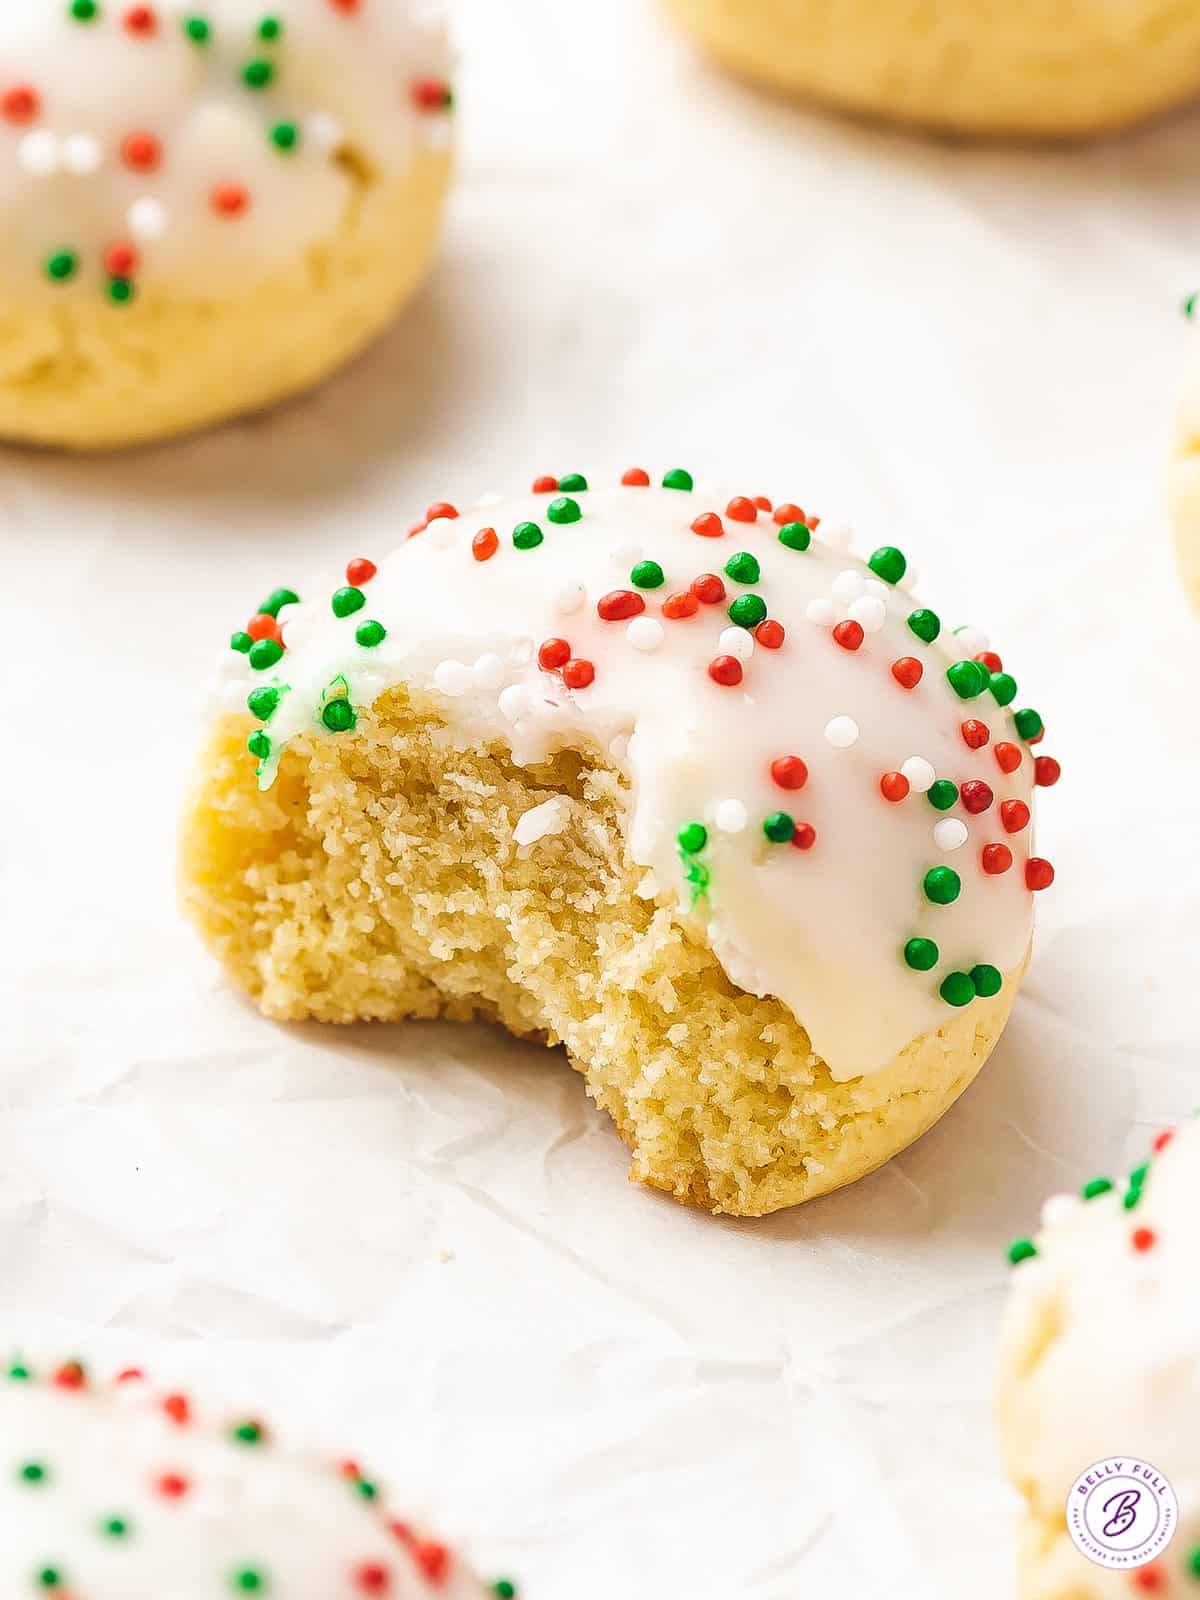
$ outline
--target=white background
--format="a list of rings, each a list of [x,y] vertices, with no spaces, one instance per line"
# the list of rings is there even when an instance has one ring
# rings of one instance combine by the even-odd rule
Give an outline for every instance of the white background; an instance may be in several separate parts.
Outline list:
[[[1043,1195],[1139,1156],[1149,1133],[1195,1105],[1197,630],[1175,585],[1161,500],[1171,394],[1188,352],[1180,299],[1200,282],[1200,120],[1186,118],[1090,151],[964,150],[825,119],[744,89],[702,64],[642,0],[464,0],[460,14],[462,168],[438,271],[404,322],[355,368],[303,403],[190,443],[96,462],[0,452],[5,756],[0,893],[5,939],[0,1134],[0,1332],[261,1396],[297,1426],[310,1416],[493,1572],[512,1571],[529,1600],[769,1600],[1010,1595],[1012,1507],[993,1445],[990,1387],[1007,1239],[1033,1225]],[[172,877],[177,801],[200,728],[203,682],[221,642],[270,587],[390,546],[429,501],[522,487],[537,473],[579,470],[604,483],[632,463],[693,472],[853,519],[867,551],[885,536],[905,547],[942,615],[984,626],[1046,721],[1064,781],[1042,799],[1039,848],[1058,865],[1027,986],[1005,1039],[977,1086],[920,1145],[850,1191],[759,1223],[711,1220],[626,1185],[624,1151],[563,1060],[483,1030],[428,1026],[329,1031],[268,1025],[228,990],[176,915]]]

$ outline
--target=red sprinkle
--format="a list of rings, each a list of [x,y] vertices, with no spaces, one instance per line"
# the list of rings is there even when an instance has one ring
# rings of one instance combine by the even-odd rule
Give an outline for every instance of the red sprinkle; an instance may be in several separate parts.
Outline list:
[[[362,0],[329,0],[331,7],[335,10],[347,15],[352,15],[360,10]]]
[[[783,625],[776,620],[768,618],[757,626],[754,636],[759,645],[767,649],[774,650],[781,647],[785,639],[785,631]]]
[[[472,541],[472,552],[476,561],[481,562],[489,560],[496,553],[498,546],[498,537],[495,529],[491,527],[485,527],[475,534]]]
[[[358,587],[368,582],[376,575],[377,565],[367,558],[356,558],[347,563],[346,574],[347,583],[353,586]]]
[[[903,774],[897,771],[892,771],[883,774],[880,780],[880,791],[884,798],[890,802],[896,803],[904,800],[910,792],[910,782]]]
[[[592,661],[582,658],[577,658],[567,662],[561,671],[565,687],[578,690],[586,688],[594,681],[595,671]]]
[[[625,486],[646,487],[650,486],[650,479],[648,474],[643,468],[632,468],[625,471],[620,482]]]
[[[811,849],[816,840],[816,832],[814,827],[805,821],[797,824],[790,842],[793,847],[804,852]]]
[[[775,523],[780,526],[793,522],[808,523],[802,508],[792,503],[785,502],[776,507],[773,515]]]
[[[809,775],[807,764],[797,755],[784,755],[771,762],[770,771],[773,782],[782,789],[792,791],[801,790],[806,783]]]
[[[53,1380],[56,1386],[66,1389],[75,1390],[83,1389],[86,1385],[86,1374],[80,1362],[72,1361],[64,1364],[55,1372]]]
[[[190,1487],[189,1480],[180,1473],[164,1473],[156,1480],[156,1487],[159,1493],[166,1498],[175,1499],[182,1498],[188,1491]]]
[[[140,1382],[144,1381],[145,1377],[144,1371],[139,1368],[128,1368],[120,1372],[114,1381],[118,1384],[123,1384],[129,1382]]]
[[[720,655],[713,659],[708,665],[708,674],[713,681],[724,686],[735,686],[741,683],[743,678],[743,670],[741,662],[733,655]]]
[[[157,169],[162,160],[162,148],[160,140],[153,133],[138,131],[127,136],[122,145],[122,159],[130,169],[140,172],[149,172]]]
[[[1153,1248],[1157,1241],[1157,1237],[1153,1230],[1148,1227],[1139,1227],[1133,1232],[1131,1241],[1134,1249],[1140,1252],[1145,1252]]]
[[[426,524],[438,518],[455,519],[459,516],[458,508],[447,502],[435,502],[426,510]]]
[[[1049,888],[1054,881],[1055,874],[1054,869],[1050,862],[1042,858],[1032,857],[1026,862],[1025,875],[1027,887],[1034,892]]]
[[[11,86],[0,98],[0,113],[6,121],[16,125],[24,125],[34,120],[39,113],[41,105],[40,97],[35,89],[25,83]]]
[[[769,513],[772,511],[772,502],[767,496],[754,496],[754,504],[758,510]]]
[[[720,603],[726,596],[725,586],[721,578],[711,573],[704,573],[697,577],[690,586],[692,592],[701,603],[708,604]]]
[[[548,671],[554,671],[564,666],[571,658],[570,644],[564,639],[553,637],[543,642],[538,653],[539,666]]]
[[[138,251],[129,243],[122,241],[110,245],[104,254],[104,268],[109,277],[126,279],[131,277],[137,270],[140,263]]]
[[[267,613],[259,613],[252,617],[246,625],[246,632],[252,640],[257,641],[264,639],[274,639],[281,643],[281,631],[277,618]]]
[[[1161,1593],[1166,1590],[1167,1580],[1166,1572],[1159,1562],[1131,1571],[1130,1576],[1133,1587],[1141,1590],[1146,1593]]]
[[[663,603],[662,610],[664,617],[670,620],[681,620],[695,615],[699,608],[699,600],[694,593],[689,591],[669,596]]]
[[[635,616],[645,611],[647,605],[642,595],[632,590],[614,590],[602,597],[597,604],[597,612],[601,619],[607,621],[621,621]]]
[[[961,724],[960,730],[963,740],[970,749],[980,749],[988,744],[990,737],[990,731],[984,723],[974,718],[969,718]]]
[[[225,218],[235,218],[244,214],[249,207],[250,199],[249,192],[244,185],[237,183],[221,183],[213,187],[210,196],[210,203],[214,212]]]
[[[691,525],[692,531],[703,537],[713,538],[722,536],[725,530],[721,519],[716,513],[706,512],[696,517]]]
[[[924,671],[922,663],[915,658],[903,657],[893,663],[891,668],[892,676],[903,688],[911,690],[920,682]]]
[[[181,1394],[173,1394],[166,1397],[162,1403],[162,1409],[170,1419],[180,1426],[186,1425],[191,1419],[191,1409],[187,1397]]]
[[[1161,1154],[1172,1142],[1174,1138],[1174,1130],[1166,1130],[1157,1135],[1152,1145],[1152,1149],[1155,1154]]]
[[[989,650],[984,650],[975,655],[974,660],[983,665],[992,673],[1000,673],[1003,669],[1001,656]]]
[[[1006,774],[1011,774],[1020,766],[1022,759],[1022,754],[1019,747],[1009,742],[1003,741],[997,744],[994,749],[995,758],[1000,769]]]
[[[352,1578],[355,1587],[360,1593],[376,1595],[388,1593],[391,1588],[391,1576],[389,1568],[381,1563],[373,1562],[365,1562],[353,1569]]]
[[[347,1459],[340,1463],[339,1471],[342,1476],[351,1481],[358,1481],[361,1477],[361,1468],[356,1461]]]
[[[558,488],[558,478],[550,476],[539,476],[533,481],[532,492],[536,494],[546,494],[555,492]]]
[[[1020,800],[1008,800],[1003,802],[1000,807],[1000,813],[1002,824],[1006,832],[1010,834],[1020,832],[1030,823],[1030,811],[1028,806]]]
[[[450,1552],[447,1547],[434,1541],[423,1541],[415,1546],[413,1553],[417,1563],[424,1576],[436,1585],[447,1575],[450,1563]]]
[[[865,635],[861,624],[852,619],[846,619],[836,625],[831,632],[836,643],[848,651],[857,651],[862,645]]]
[[[1055,758],[1048,756],[1037,756],[1034,763],[1035,785],[1043,787],[1051,787],[1056,784],[1061,776],[1061,766]]]
[[[1008,846],[998,843],[986,845],[982,852],[981,862],[984,873],[988,875],[1001,875],[1009,870],[1013,863],[1012,853]]]
[[[419,78],[411,85],[411,94],[413,102],[420,110],[433,111],[444,109],[450,100],[448,86],[441,80],[433,78]]]
[[[124,14],[122,21],[126,30],[132,34],[145,37],[152,35],[157,31],[157,18],[152,6],[140,4],[130,7]]]
[[[733,520],[749,523],[756,522],[758,513],[758,508],[752,500],[744,496],[737,496],[730,501],[726,509],[726,515]]]
[[[964,808],[971,815],[983,814],[994,802],[994,792],[983,780],[968,780],[960,786],[960,798]]]

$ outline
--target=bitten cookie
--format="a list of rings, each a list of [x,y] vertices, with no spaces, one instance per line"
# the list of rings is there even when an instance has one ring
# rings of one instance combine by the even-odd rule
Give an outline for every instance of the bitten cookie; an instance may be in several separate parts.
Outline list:
[[[355,1600],[366,1595],[398,1600],[491,1600],[517,1593],[507,1579],[485,1586],[449,1549],[398,1520],[386,1509],[381,1488],[353,1462],[316,1459],[281,1449],[260,1417],[211,1413],[185,1393],[152,1389],[136,1369],[98,1385],[77,1361],[42,1370],[19,1359],[0,1371],[0,1590],[8,1600],[37,1595],[52,1600],[208,1600],[221,1596],[260,1594],[266,1600]]]
[[[1002,1339],[999,1418],[1010,1473],[1025,1502],[1022,1536],[1022,1594],[1030,1600],[1130,1600],[1151,1594],[1165,1600],[1196,1600],[1200,1592],[1200,1213],[1200,1122],[1158,1137],[1151,1158],[1122,1181],[1095,1178],[1076,1195],[1056,1195],[1043,1207],[1041,1233],[1018,1241],[1009,1250],[1015,1271]],[[1068,1503],[1080,1493],[1072,1485],[1090,1466],[1114,1457],[1138,1458],[1168,1480],[1178,1501],[1178,1520],[1168,1546],[1150,1560],[1123,1570],[1099,1566],[1077,1549],[1068,1532]],[[1111,1535],[1120,1534],[1120,1521],[1108,1525]]]
[[[1121,127],[1190,99],[1200,88],[1200,10],[1163,0],[1013,0],[1001,5],[982,5],[975,0],[671,0],[668,5],[715,55],[739,72],[776,87],[826,100],[841,108],[940,129],[992,135],[1079,136]]]
[[[421,0],[208,0],[132,4],[125,0],[12,0],[0,10],[0,436],[81,448],[117,446],[164,436],[267,405],[320,379],[378,332],[418,285],[433,251],[450,164],[448,57],[442,24]]]
[[[221,704],[184,829],[185,902],[210,946],[270,1017],[336,1020],[442,1015],[495,1017],[515,1032],[562,1044],[633,1151],[632,1177],[713,1210],[754,1215],[818,1195],[869,1172],[928,1128],[972,1079],[1001,1033],[1027,956],[1035,894],[1054,876],[1032,845],[1033,789],[1058,778],[1058,764],[1033,752],[1044,731],[1037,711],[1016,708],[1017,684],[975,629],[953,632],[905,592],[905,556],[888,546],[863,563],[845,554],[797,504],[695,491],[686,471],[669,471],[660,488],[635,469],[616,487],[592,490],[579,474],[538,480],[528,496],[463,513],[441,502],[400,549],[352,559],[342,579],[270,595],[226,649]]]

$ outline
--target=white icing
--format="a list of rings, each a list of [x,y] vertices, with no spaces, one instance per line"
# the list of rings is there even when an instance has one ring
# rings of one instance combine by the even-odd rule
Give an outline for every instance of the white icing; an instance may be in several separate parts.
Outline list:
[[[868,591],[872,573],[816,539],[804,553],[784,546],[769,513],[749,525],[725,517],[722,537],[701,537],[690,528],[698,514],[727,504],[680,491],[623,487],[576,494],[583,520],[562,526],[549,519],[550,495],[532,495],[445,523],[436,542],[421,534],[389,554],[366,552],[380,568],[363,586],[364,608],[339,620],[329,604],[337,579],[308,592],[285,627],[286,656],[270,670],[254,671],[243,656],[228,652],[226,704],[240,707],[254,686],[290,685],[265,728],[272,745],[261,779],[269,783],[282,745],[302,730],[325,738],[320,709],[341,678],[360,711],[398,680],[440,695],[457,741],[500,740],[520,764],[536,763],[558,747],[587,745],[608,753],[629,778],[628,849],[703,930],[734,982],[787,1003],[839,1079],[880,1069],[911,1041],[952,1015],[937,991],[946,974],[987,964],[1007,973],[1019,968],[1032,930],[1032,897],[1023,880],[1032,829],[1007,836],[998,811],[1006,798],[1032,802],[1032,754],[1008,777],[994,757],[998,740],[1020,745],[1011,714],[990,696],[960,700],[944,675],[962,654],[948,629],[929,647],[906,626],[912,601],[889,585]],[[603,621],[596,602],[609,591],[632,586],[629,568],[613,568],[611,551],[619,546],[663,567],[665,586],[641,591],[658,646],[645,652],[626,618]],[[755,555],[762,579],[752,586],[724,577],[726,599],[679,620],[663,616],[663,603],[705,572],[720,573],[737,550]],[[993,806],[933,835],[940,816],[920,793],[936,776],[956,782],[983,778],[995,793]],[[844,616],[846,603],[884,606],[883,624],[852,651],[806,619],[815,600]],[[740,628],[737,652],[730,647],[729,603],[754,592],[787,631],[782,648],[768,648]],[[576,691],[538,664],[538,648],[549,639],[566,639],[572,657],[594,664],[594,683]],[[696,906],[679,858],[677,831],[692,820],[709,827],[708,843],[697,859],[709,875]],[[931,905],[923,891],[924,876],[952,847],[963,890],[954,905]],[[776,810],[816,829],[811,849],[769,842],[761,825]],[[935,939],[942,959],[929,973],[910,970],[901,952],[914,936]],[[771,762],[787,754],[802,757],[810,776],[799,792],[773,783]],[[1014,855],[1010,871],[986,877],[979,856],[988,843],[1007,843]],[[715,656],[745,657],[736,688],[713,682],[706,669]],[[915,791],[899,804],[881,798],[880,777],[902,766]],[[905,691],[889,669],[903,655],[924,663],[923,681]],[[545,541],[534,549],[514,548],[511,530],[527,520],[541,527]],[[495,528],[500,548],[485,562],[474,559],[471,539],[484,527]],[[386,626],[388,636],[374,649],[355,644],[356,628],[372,618]],[[991,744],[968,749],[960,725],[969,717],[987,722]]]
[[[419,1556],[388,1527],[398,1513],[385,1505],[386,1485],[369,1502],[341,1472],[339,1462],[286,1451],[268,1433],[261,1444],[236,1443],[230,1435],[243,1416],[207,1414],[189,1397],[184,1422],[176,1421],[163,1407],[168,1394],[139,1381],[74,1391],[55,1386],[49,1372],[35,1380],[16,1381],[0,1374],[0,1588],[5,1597],[58,1592],[81,1600],[202,1600],[239,1593],[235,1575],[250,1567],[266,1580],[256,1592],[271,1600],[359,1600],[372,1593],[398,1600],[482,1600],[489,1591],[448,1551],[445,1579],[435,1583],[420,1569]],[[363,1584],[362,1566],[380,1566],[389,1579],[386,1589]],[[35,1577],[49,1567],[62,1578],[59,1588],[41,1588]],[[184,1480],[184,1493],[167,1494],[159,1487],[165,1475]],[[22,1470],[33,1464],[44,1470],[42,1480],[30,1483]],[[114,1517],[127,1525],[121,1537],[103,1531]]]
[[[155,0],[153,31],[135,34],[126,27],[127,0],[103,0],[95,21],[71,21],[68,0],[9,0],[0,10],[0,286],[8,296],[46,299],[106,293],[105,253],[115,244],[130,242],[141,252],[135,285],[207,294],[245,287],[284,268],[337,229],[353,195],[354,179],[338,158],[343,149],[383,179],[399,177],[448,116],[417,104],[413,85],[446,82],[449,64],[443,26],[435,15],[407,0],[361,0],[357,7],[310,0]],[[148,170],[129,165],[126,140],[148,133],[159,142],[161,158]],[[222,216],[211,203],[218,185],[243,185],[249,201],[235,216]],[[63,283],[46,278],[44,262],[63,250],[78,256],[77,272]],[[241,70],[252,61],[270,62],[275,75],[264,89],[247,88]],[[212,36],[199,45],[184,34],[184,19],[206,18]],[[285,122],[300,130],[295,147],[282,152],[270,131]],[[35,91],[37,110],[27,118],[11,96],[23,87]],[[276,40],[259,39],[256,29],[265,16],[278,17],[283,29]]]

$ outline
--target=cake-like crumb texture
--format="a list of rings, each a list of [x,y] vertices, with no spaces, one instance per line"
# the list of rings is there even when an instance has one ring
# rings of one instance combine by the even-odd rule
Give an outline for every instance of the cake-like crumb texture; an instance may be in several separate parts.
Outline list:
[[[1020,0],[984,6],[973,0],[674,0],[669,5],[716,56],[739,72],[786,91],[812,95],[845,109],[938,129],[988,135],[1075,137],[1122,127],[1185,102],[1200,92],[1200,10],[1171,0],[1129,0],[1118,5],[1090,0]]]
[[[441,1016],[496,1019],[517,1034],[561,1045],[633,1152],[631,1178],[713,1211],[757,1216],[819,1195],[870,1172],[929,1128],[972,1080],[1000,1035],[1018,986],[1015,980],[912,1043],[880,1072],[838,1083],[811,1049],[805,1029],[781,1002],[740,991],[708,949],[627,857],[622,827],[625,779],[600,755],[564,750],[537,767],[517,768],[505,748],[458,749],[433,703],[422,704],[401,687],[382,694],[349,737],[298,737],[284,752],[275,785],[260,792],[244,747],[251,719],[229,715],[219,723],[202,758],[199,783],[185,820],[182,855],[184,902],[211,949],[269,1017],[343,1022]],[[513,837],[520,817],[550,800],[562,811],[555,830],[522,848]]]
[[[149,289],[121,307],[99,297],[52,304],[12,302],[0,309],[0,438],[87,450],[116,448],[163,438],[267,407],[318,382],[359,351],[388,324],[421,283],[435,248],[452,158],[446,150],[420,150],[404,174],[384,180],[350,152],[341,161],[352,180],[349,203],[336,234],[305,252],[292,267],[238,294],[204,298]]]

